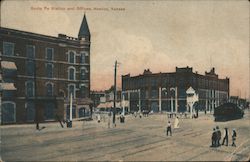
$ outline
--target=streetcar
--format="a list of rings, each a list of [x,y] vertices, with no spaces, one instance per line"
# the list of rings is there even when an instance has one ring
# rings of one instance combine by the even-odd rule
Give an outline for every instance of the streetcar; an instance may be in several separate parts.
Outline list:
[[[214,120],[217,121],[225,121],[238,119],[243,118],[244,114],[244,111],[235,104],[233,103],[225,103],[219,106],[214,109]]]

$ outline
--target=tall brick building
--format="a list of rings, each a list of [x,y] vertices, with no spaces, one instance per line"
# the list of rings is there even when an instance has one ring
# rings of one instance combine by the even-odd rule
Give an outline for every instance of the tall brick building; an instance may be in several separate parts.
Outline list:
[[[176,72],[168,73],[152,73],[149,69],[145,70],[142,75],[134,76],[130,76],[130,74],[124,75],[122,77],[122,92],[124,96],[125,94],[125,99],[129,101],[129,106],[128,111],[149,110],[153,110],[154,112],[163,111],[169,111],[180,112],[189,111],[186,100],[186,90],[191,86],[199,95],[199,102],[195,106],[201,110],[208,110],[212,111],[217,106],[225,102],[229,99],[229,78],[219,79],[217,73],[216,75],[214,67],[209,72],[205,72],[205,75],[198,74],[197,72],[194,73],[192,68],[188,67],[180,68],[176,67]]]
[[[58,34],[58,37],[49,36],[22,31],[6,28],[0,28],[0,41],[1,75],[2,82],[1,86],[2,98],[1,112],[2,116],[2,123],[15,123],[34,122],[35,119],[42,121],[54,120],[56,118],[65,118],[69,117],[69,103],[70,93],[73,97],[73,118],[76,118],[90,116],[91,112],[90,87],[90,43],[91,36],[85,15],[84,15],[77,38],[72,37],[62,34]]]

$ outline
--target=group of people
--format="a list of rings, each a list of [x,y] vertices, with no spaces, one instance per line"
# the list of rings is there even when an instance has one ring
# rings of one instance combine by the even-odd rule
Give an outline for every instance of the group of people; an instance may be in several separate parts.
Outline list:
[[[171,123],[169,120],[167,124],[166,135],[168,136],[169,133],[171,137],[172,135],[172,128]],[[179,128],[179,118],[177,115],[174,121],[174,128]]]
[[[218,126],[215,127],[217,128],[213,128],[212,139],[211,137],[212,143],[211,147],[218,147],[225,144],[227,147],[228,145],[228,136],[229,138],[228,128],[225,127],[224,130],[222,145],[220,142],[221,138],[222,135],[220,130]],[[232,146],[236,147],[235,140],[236,142],[236,133],[235,129],[233,129],[232,134]]]

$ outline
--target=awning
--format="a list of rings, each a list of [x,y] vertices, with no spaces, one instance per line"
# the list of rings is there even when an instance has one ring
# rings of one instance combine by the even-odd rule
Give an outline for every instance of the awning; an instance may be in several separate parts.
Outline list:
[[[14,62],[5,61],[1,61],[1,66],[3,69],[7,69],[16,70],[17,68]]]
[[[0,86],[2,90],[16,90],[16,89],[13,83],[1,83]]]
[[[101,103],[96,107],[99,108],[112,108],[113,106],[113,102],[104,102],[106,103]],[[116,102],[116,106],[117,108],[121,108],[121,102]]]

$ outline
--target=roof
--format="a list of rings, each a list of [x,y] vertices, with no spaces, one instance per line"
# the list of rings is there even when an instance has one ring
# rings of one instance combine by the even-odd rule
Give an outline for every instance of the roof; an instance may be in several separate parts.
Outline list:
[[[85,14],[84,15],[81,25],[79,32],[78,37],[85,36],[90,36],[90,33],[87,21]]]
[[[17,68],[14,62],[5,61],[1,61],[1,67],[4,69],[11,69],[16,70]]]
[[[0,89],[3,90],[16,90],[16,89],[13,83],[1,83],[0,85]]]
[[[195,92],[195,90],[191,87],[189,87],[186,92],[188,94],[194,94]]]

